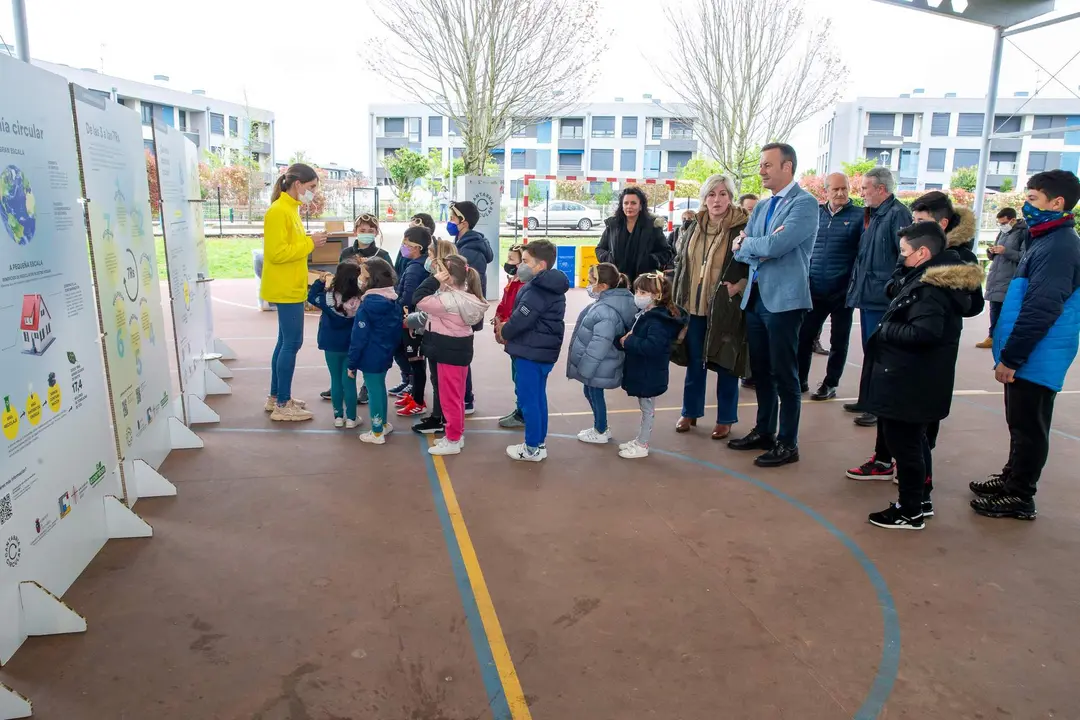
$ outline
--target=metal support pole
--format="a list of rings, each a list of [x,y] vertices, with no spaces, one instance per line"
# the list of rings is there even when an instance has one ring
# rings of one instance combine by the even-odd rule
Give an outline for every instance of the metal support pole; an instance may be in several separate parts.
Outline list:
[[[219,237],[223,236],[223,220],[222,216],[221,193],[221,189],[219,185],[216,189],[217,202],[218,208],[217,207],[218,212],[217,212],[219,223]]]
[[[29,63],[30,59],[27,18],[24,0],[12,0],[12,13],[15,32],[15,39],[17,55],[20,60]]]
[[[1004,42],[1004,28],[996,26],[988,92],[986,102],[982,140],[977,177],[977,183],[974,201],[974,210],[977,230],[982,228],[982,215],[991,142],[991,138],[994,128],[996,104]]]

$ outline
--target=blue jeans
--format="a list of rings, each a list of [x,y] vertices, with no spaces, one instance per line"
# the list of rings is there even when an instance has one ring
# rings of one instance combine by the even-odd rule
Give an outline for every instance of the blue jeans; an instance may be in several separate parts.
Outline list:
[[[992,338],[1000,315],[1003,304],[1003,302],[993,301],[989,301],[989,318],[990,324],[988,336]]]
[[[746,310],[749,351],[758,405],[756,429],[763,436],[774,438],[788,447],[796,447],[801,413],[801,394],[797,353],[800,330],[805,310],[795,310],[776,313],[769,312],[755,292]],[[779,433],[776,427],[779,409]]]
[[[705,362],[705,344],[708,326],[708,318],[704,316],[691,316],[685,340],[689,361],[685,376],[682,411],[682,417],[697,419],[704,416],[707,376],[707,370]],[[716,392],[717,398],[717,417],[716,424],[732,425],[738,422],[739,379],[723,368],[718,368]]]
[[[545,443],[548,427],[548,410],[546,390],[548,376],[554,365],[553,363],[540,363],[523,358],[515,358],[517,376],[515,383],[516,396],[524,418],[525,426],[525,443],[528,448],[534,449]]]
[[[285,405],[291,398],[291,389],[297,355],[303,344],[304,318],[304,303],[276,303],[279,333],[271,361],[271,376],[270,395],[276,398],[279,405]]]
[[[877,328],[885,314],[885,310],[876,310],[860,309],[860,325],[863,351],[865,355],[867,343],[870,337]]]
[[[594,427],[598,432],[603,433],[608,430],[606,401],[604,389],[591,387],[583,384],[584,394],[592,410],[594,421]]]

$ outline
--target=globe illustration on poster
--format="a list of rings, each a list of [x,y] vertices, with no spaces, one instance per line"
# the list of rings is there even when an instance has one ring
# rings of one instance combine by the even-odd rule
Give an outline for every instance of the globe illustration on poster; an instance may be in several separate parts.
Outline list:
[[[0,174],[0,210],[3,214],[3,225],[11,237],[18,245],[27,245],[33,238],[36,228],[35,203],[32,188],[20,169],[13,165],[8,165]]]

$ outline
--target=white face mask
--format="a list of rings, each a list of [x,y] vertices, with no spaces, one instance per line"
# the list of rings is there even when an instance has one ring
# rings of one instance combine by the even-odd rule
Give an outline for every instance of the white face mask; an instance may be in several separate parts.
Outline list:
[[[595,299],[599,297],[599,293],[597,293],[594,284],[589,284],[586,288],[587,293],[590,298]]]
[[[654,305],[654,298],[650,295],[638,295],[636,294],[634,298],[635,305],[642,311],[647,310]]]
[[[307,204],[311,203],[314,199],[314,195],[313,191],[309,189],[300,194],[299,199],[302,204]]]

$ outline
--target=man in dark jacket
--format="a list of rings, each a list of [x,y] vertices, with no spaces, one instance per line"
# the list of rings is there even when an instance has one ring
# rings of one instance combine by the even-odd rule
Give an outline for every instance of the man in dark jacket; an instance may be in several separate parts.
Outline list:
[[[516,461],[539,462],[547,457],[546,440],[548,419],[547,398],[547,378],[559,356],[565,332],[566,294],[570,287],[566,275],[556,268],[556,247],[550,241],[536,240],[527,244],[516,276],[525,283],[518,293],[512,315],[497,331],[506,351],[515,361],[515,390],[525,423],[525,443],[507,447],[507,455]]]
[[[1024,216],[1030,231],[1030,240],[1005,297],[994,338],[995,378],[1004,385],[1006,418],[1010,432],[1009,457],[1001,473],[984,481],[971,483],[970,488],[979,497],[971,501],[972,508],[981,515],[1032,520],[1037,516],[1033,497],[1049,452],[1049,437],[1055,398],[1077,353],[1080,330],[1080,244],[1072,211],[1080,199],[1080,181],[1072,172],[1055,170],[1034,175],[1028,182]]]
[[[912,218],[910,211],[894,196],[894,179],[890,169],[876,166],[865,174],[862,181],[862,194],[866,207],[864,213],[864,229],[847,294],[847,306],[859,309],[861,333],[864,354],[870,336],[876,328],[889,304],[885,289],[896,266],[899,245],[898,234],[900,229],[911,224]],[[847,412],[861,413],[855,421],[860,426],[872,427],[877,419],[854,403],[843,405]]]
[[[897,463],[899,501],[882,512],[870,514],[869,521],[876,526],[892,529],[921,530],[924,525],[924,503],[930,503],[924,455],[927,425],[948,416],[951,407],[957,355],[964,315],[970,311],[974,291],[981,289],[983,274],[980,267],[959,262],[953,253],[945,253],[946,237],[939,224],[928,220],[901,229],[898,272],[893,290],[894,296],[867,343],[861,380],[860,402],[878,417],[884,437]]]
[[[816,342],[827,318],[831,318],[830,346],[826,375],[820,386],[811,396],[811,400],[824,401],[834,397],[846,362],[852,323],[853,309],[846,305],[846,295],[863,231],[863,212],[850,201],[848,179],[843,173],[834,173],[825,178],[827,201],[820,206],[818,233],[810,260],[809,279],[813,307],[806,315],[800,333],[798,356],[800,384],[804,391],[808,388],[809,373]]]
[[[454,238],[458,253],[464,257],[470,267],[476,270],[480,277],[482,293],[487,299],[487,265],[495,258],[491,244],[485,236],[474,229],[480,220],[480,214],[476,205],[468,201],[454,202],[450,209],[450,221],[447,225],[448,233]],[[466,415],[472,415],[474,411],[474,398],[471,366],[466,377],[466,385],[464,398]],[[472,329],[476,332],[483,330],[483,321]]]
[[[1008,287],[1018,267],[1022,253],[1029,240],[1028,226],[1022,218],[1018,218],[1015,208],[1007,207],[998,212],[997,217],[1000,233],[994,245],[987,248],[987,254],[990,261],[985,292],[990,307],[989,330],[987,338],[975,346],[984,349],[992,348],[994,331]]]

